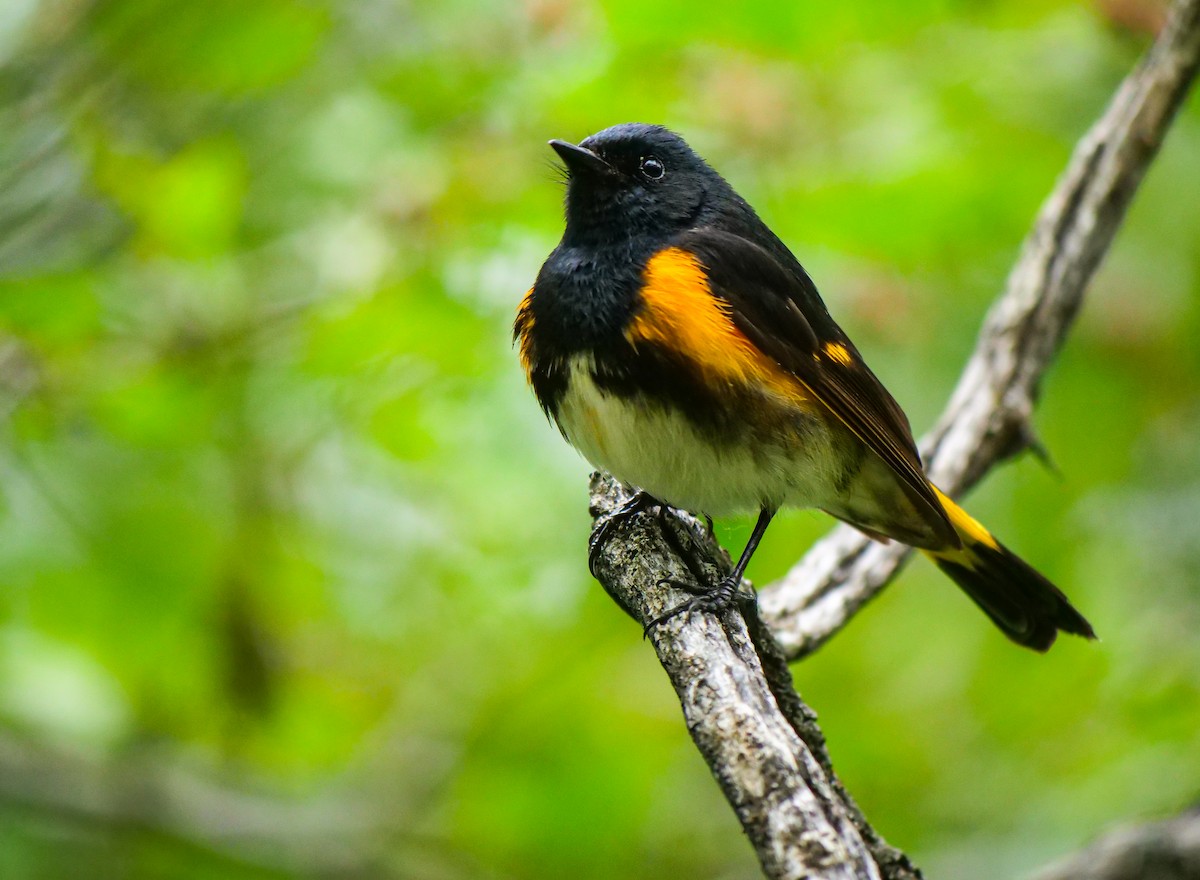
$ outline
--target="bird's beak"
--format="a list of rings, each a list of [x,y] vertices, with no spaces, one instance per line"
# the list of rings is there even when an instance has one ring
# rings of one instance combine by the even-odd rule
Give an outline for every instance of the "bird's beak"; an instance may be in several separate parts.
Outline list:
[[[571,174],[581,173],[606,174],[611,173],[614,168],[598,155],[587,148],[556,139],[552,139],[549,143],[563,161]]]

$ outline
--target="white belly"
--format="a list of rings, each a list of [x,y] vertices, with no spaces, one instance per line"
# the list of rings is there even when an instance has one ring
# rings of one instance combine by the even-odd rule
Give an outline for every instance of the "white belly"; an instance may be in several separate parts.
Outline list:
[[[720,443],[720,438],[708,437],[684,416],[651,403],[628,400],[603,392],[594,383],[584,361],[577,361],[570,371],[570,379],[559,406],[556,419],[569,440],[593,465],[675,507],[713,516],[787,505],[806,507],[824,507],[838,470],[831,448],[831,437],[822,425],[793,409],[795,419],[765,437],[757,434],[739,443]],[[763,404],[784,407],[782,400]]]

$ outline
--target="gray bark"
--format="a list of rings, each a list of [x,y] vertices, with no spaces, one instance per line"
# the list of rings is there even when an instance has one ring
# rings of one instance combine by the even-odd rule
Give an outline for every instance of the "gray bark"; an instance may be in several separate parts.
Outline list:
[[[648,634],[679,696],[689,731],[741,821],[769,878],[805,878],[906,880],[920,876],[902,855],[890,849],[874,834],[835,778],[814,715],[797,697],[786,662],[749,603],[746,618],[732,610],[720,621],[708,614],[680,614]],[[688,581],[709,580],[730,570],[729,559],[716,545],[703,524],[690,515],[672,511],[659,511],[634,517],[618,536],[608,541],[597,559],[596,575],[615,600],[639,621],[651,621],[687,597],[670,588],[645,587],[665,578]],[[592,483],[592,513],[601,521],[631,496],[608,475],[595,474]],[[707,570],[693,572],[687,565],[692,558],[704,558]]]

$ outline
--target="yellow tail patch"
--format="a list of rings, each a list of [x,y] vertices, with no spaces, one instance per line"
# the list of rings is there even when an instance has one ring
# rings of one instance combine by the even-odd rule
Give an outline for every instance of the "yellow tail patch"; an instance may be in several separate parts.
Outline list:
[[[1046,651],[1053,643],[1059,630],[1093,639],[1095,635],[1090,624],[1048,579],[1005,547],[986,528],[934,487],[937,496],[963,544],[962,548],[937,551],[924,551],[989,617],[1012,641],[1038,651]]]
[[[1000,544],[987,529],[936,487],[932,486],[933,490],[955,529],[963,541],[964,549],[969,557],[969,547],[971,543],[982,544],[993,550],[1000,550]],[[940,556],[953,556],[960,551],[956,550],[945,554],[933,554]]]

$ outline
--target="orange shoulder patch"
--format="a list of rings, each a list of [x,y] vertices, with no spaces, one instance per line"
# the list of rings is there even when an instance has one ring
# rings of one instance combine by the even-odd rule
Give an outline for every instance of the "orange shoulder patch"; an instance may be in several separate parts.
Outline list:
[[[626,337],[631,344],[647,343],[660,346],[678,353],[712,377],[749,384],[764,384],[776,391],[795,400],[809,397],[805,386],[757,348],[733,323],[730,305],[712,294],[704,268],[696,256],[679,248],[667,248],[653,255],[643,271],[640,308],[626,330]]]

